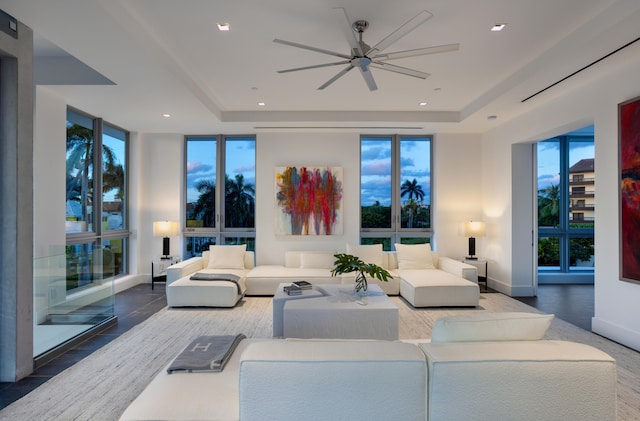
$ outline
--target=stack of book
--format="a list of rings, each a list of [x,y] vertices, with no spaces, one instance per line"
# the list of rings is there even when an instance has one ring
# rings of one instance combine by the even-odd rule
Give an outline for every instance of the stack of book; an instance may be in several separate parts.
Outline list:
[[[292,284],[292,285],[283,287],[283,291],[289,295],[300,295],[302,294],[302,290],[301,288],[297,286]]]
[[[295,281],[291,283],[293,284],[291,285],[299,287],[301,289],[310,289],[312,288],[312,284],[306,281]]]

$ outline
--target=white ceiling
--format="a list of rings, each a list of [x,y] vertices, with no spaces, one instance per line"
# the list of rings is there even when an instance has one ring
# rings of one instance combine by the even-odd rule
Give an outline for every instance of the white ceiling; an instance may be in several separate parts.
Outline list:
[[[0,0],[0,8],[33,29],[36,38],[35,81],[66,97],[70,105],[131,131],[182,133],[252,133],[270,128],[309,127],[347,127],[373,134],[377,129],[386,132],[484,132],[597,77],[599,66],[607,66],[607,59],[522,104],[522,100],[640,36],[640,2],[633,0],[309,0]],[[356,69],[322,91],[316,89],[343,68],[339,66],[282,74],[276,70],[339,61],[331,56],[274,43],[275,37],[345,54],[350,51],[334,7],[344,7],[352,19],[367,19],[370,25],[364,36],[365,43],[375,44],[424,8],[434,16],[385,51],[392,52],[459,42],[460,51],[395,60],[391,63],[429,73],[430,77],[424,80],[374,69],[378,90],[371,93]],[[640,54],[640,41],[616,54],[627,54],[636,62]],[[216,22],[229,22],[232,31],[219,32]],[[496,22],[508,24],[502,32],[489,31]]]

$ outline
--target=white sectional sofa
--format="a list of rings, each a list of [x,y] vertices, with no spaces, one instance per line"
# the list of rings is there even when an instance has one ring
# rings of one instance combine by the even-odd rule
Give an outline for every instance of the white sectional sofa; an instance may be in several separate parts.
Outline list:
[[[190,280],[191,275],[198,272],[215,273],[231,273],[241,276],[245,294],[251,296],[274,295],[279,283],[305,280],[315,284],[354,284],[355,274],[349,273],[333,277],[332,273],[335,251],[286,251],[284,265],[255,265],[253,252],[247,252],[240,246],[212,246],[211,251],[205,251],[202,256],[189,259],[167,268],[167,299],[169,307],[194,306],[210,306],[233,307],[242,296],[235,293],[237,286],[230,283]],[[392,276],[387,283],[374,279],[367,280],[378,285],[388,295],[401,295],[416,307],[459,306],[477,306],[480,294],[477,282],[477,269],[473,266],[431,252],[429,245],[410,246],[396,245],[398,252],[382,252],[382,245],[364,246],[347,244],[346,253],[357,255],[366,262],[378,264],[388,270]],[[214,257],[219,252],[225,252],[224,258]]]
[[[163,369],[122,415],[121,420],[280,420],[387,420],[391,419],[443,421],[472,420],[577,420],[612,421],[616,419],[616,363],[609,355],[588,345],[542,339],[552,316],[522,313],[484,313],[436,320],[432,341],[324,340],[250,339],[242,341],[222,373],[168,373]]]

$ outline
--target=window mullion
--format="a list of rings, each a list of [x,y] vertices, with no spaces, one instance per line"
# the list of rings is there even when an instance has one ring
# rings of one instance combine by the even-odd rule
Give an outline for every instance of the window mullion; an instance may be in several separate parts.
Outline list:
[[[95,236],[99,239],[102,234],[102,175],[103,177],[102,164],[103,153],[102,149],[103,145],[102,141],[103,131],[103,121],[100,117],[99,118],[94,119],[94,133],[93,176],[93,197],[92,202],[93,214],[92,216]]]

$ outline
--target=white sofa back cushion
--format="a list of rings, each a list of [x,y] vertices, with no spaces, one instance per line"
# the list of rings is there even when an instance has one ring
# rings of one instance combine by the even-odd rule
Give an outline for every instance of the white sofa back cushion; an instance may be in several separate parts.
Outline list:
[[[432,331],[431,341],[435,343],[456,342],[514,341],[533,340],[539,340],[543,338],[553,319],[554,314],[542,314],[518,312],[497,312],[491,313],[464,314],[440,318],[435,321]]]
[[[366,263],[374,264],[380,266],[384,266],[382,244],[362,245],[351,244],[347,244],[346,249],[346,253],[357,257]]]
[[[409,245],[396,243],[395,245],[398,261],[398,269],[435,269],[430,244],[421,244]]]
[[[246,244],[240,245],[211,245],[210,248],[209,260],[207,268],[212,269],[244,269],[246,265],[244,265],[246,249]]]
[[[244,257],[244,269],[251,269],[255,267],[255,255],[253,251],[246,251]],[[208,250],[202,252],[202,268],[209,268],[209,263],[210,251]]]
[[[244,421],[257,420],[277,420],[281,421],[310,419],[325,420],[376,420],[427,420],[427,364],[421,349],[412,344],[391,341],[349,340],[284,340],[261,343],[252,343],[242,354],[240,365],[239,393],[240,419]]]
[[[299,268],[322,269],[332,269],[335,259],[333,251],[285,251],[285,266],[289,268]]]

